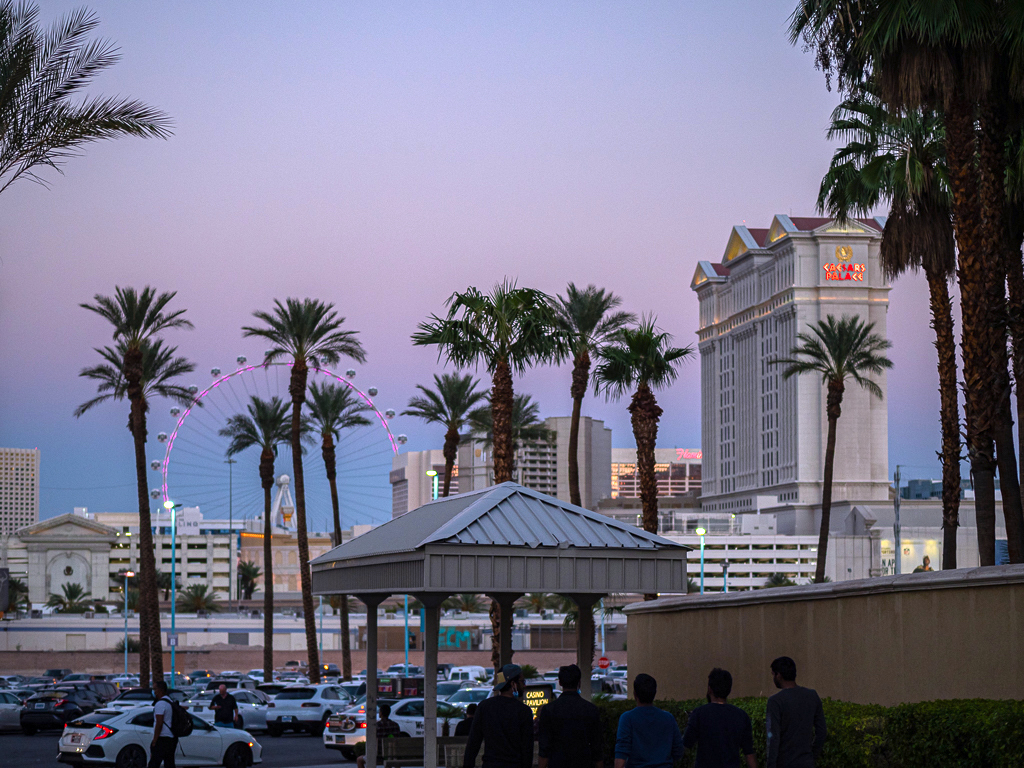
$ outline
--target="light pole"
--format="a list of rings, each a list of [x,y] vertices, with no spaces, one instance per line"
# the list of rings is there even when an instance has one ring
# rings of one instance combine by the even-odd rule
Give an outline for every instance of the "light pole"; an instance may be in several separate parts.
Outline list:
[[[124,675],[127,679],[128,673],[128,578],[134,577],[135,573],[130,570],[120,572],[124,579],[123,585],[124,595]]]
[[[728,569],[729,565],[728,562],[724,562],[722,566],[723,572],[723,591],[727,593],[728,591],[728,580],[727,582],[728,574]]]
[[[432,500],[436,500],[439,496],[439,481],[438,472],[432,469],[431,470],[427,470],[425,474],[431,479],[431,484]]]
[[[405,624],[404,639],[405,665],[404,672],[405,676],[408,676],[409,657],[409,603],[408,595],[405,595],[404,600],[404,626]]]
[[[235,542],[235,535],[233,527],[233,465],[238,462],[232,458],[228,458],[223,462],[229,465],[229,571],[229,589],[228,602],[230,603],[232,596],[233,583],[232,576],[233,556],[233,546]],[[236,613],[238,606],[236,602]],[[237,598],[237,589],[235,592]]]
[[[700,593],[704,594],[705,570],[705,557],[704,553],[705,547],[705,538],[706,530],[702,527],[698,527],[695,532],[700,538]]]
[[[172,548],[171,557],[171,592],[172,596],[171,603],[171,638],[169,642],[171,649],[171,687],[175,686],[175,656],[177,640],[176,630],[176,510],[179,506],[169,499],[164,502],[163,506],[170,512]]]

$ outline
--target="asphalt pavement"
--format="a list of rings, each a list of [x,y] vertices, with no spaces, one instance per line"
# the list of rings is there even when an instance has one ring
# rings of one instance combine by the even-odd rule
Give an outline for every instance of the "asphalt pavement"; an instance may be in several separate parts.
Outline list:
[[[354,763],[345,761],[338,752],[323,747],[322,738],[296,734],[286,734],[276,739],[264,734],[254,734],[263,748],[262,768],[318,768],[322,766],[330,768],[354,768]],[[33,736],[28,736],[15,732],[0,732],[0,765],[4,768],[56,768],[61,765],[56,759],[59,731],[43,731]]]

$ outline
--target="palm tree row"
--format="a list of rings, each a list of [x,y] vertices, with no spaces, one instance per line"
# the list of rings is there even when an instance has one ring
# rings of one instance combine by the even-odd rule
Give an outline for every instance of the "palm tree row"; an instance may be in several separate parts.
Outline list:
[[[956,274],[961,298],[963,382],[967,450],[973,479],[980,560],[982,566],[995,564],[995,476],[998,471],[1010,562],[1024,562],[1024,513],[1021,506],[1021,477],[1014,444],[1010,366],[1013,362],[1018,408],[1024,403],[1020,376],[1024,373],[1024,273],[1018,161],[1024,102],[1024,70],[1020,67],[1024,34],[1018,6],[996,0],[947,0],[938,4],[915,0],[890,3],[851,4],[834,0],[812,0],[799,3],[791,19],[792,40],[803,39],[817,54],[818,63],[849,100],[868,94],[897,122],[904,118],[941,123],[942,157],[912,159],[905,170],[922,172],[907,179],[905,192],[892,185],[880,197],[896,211],[890,236],[899,243],[897,232],[928,233],[941,261],[945,241],[935,207],[946,198],[956,251]],[[948,382],[956,380],[948,347],[939,349],[943,386],[943,465],[946,470],[953,458],[953,441],[946,436],[951,401]],[[951,552],[957,513],[951,504],[944,503],[945,552]],[[940,296],[933,295],[933,312],[945,313]],[[954,476],[951,470],[943,480],[952,493]],[[926,172],[929,162],[934,172],[930,181]],[[915,258],[910,249],[907,264]]]

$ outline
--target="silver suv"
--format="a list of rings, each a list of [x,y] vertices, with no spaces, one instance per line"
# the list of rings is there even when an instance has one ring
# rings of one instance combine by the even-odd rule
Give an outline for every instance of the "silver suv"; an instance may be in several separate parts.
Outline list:
[[[352,696],[340,685],[332,684],[290,686],[279,692],[268,706],[267,713],[267,730],[270,736],[275,737],[281,736],[285,730],[305,731],[314,736],[321,736],[331,714],[343,711],[353,704]]]

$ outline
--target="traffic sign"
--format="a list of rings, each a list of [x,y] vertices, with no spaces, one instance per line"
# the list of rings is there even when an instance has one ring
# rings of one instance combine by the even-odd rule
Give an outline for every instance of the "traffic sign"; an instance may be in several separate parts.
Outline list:
[[[176,647],[178,643],[178,635],[169,633],[167,635],[167,647]]]
[[[608,669],[611,664],[610,660],[606,657],[601,657],[598,661],[598,665],[600,669]]]

